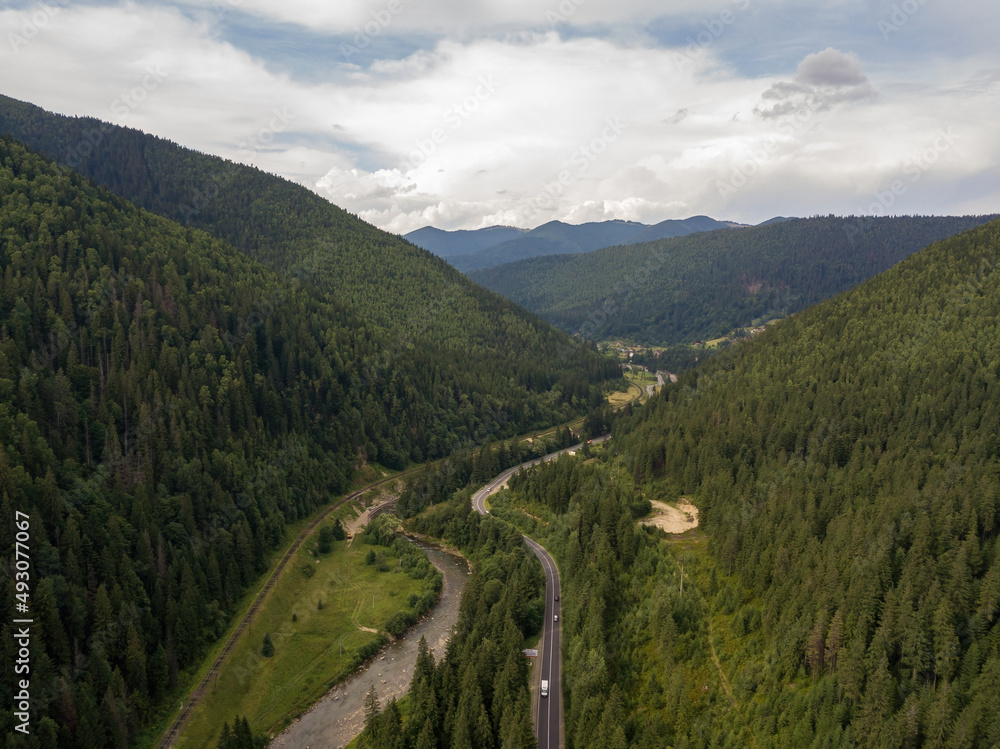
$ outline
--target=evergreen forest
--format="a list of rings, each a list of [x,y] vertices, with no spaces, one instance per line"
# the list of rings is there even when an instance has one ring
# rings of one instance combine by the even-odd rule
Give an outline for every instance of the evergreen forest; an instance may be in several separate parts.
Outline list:
[[[998,326],[1000,223],[994,222],[928,248],[858,288],[776,325],[750,343],[718,355],[616,423],[608,450],[590,459],[565,458],[517,477],[491,511],[544,541],[559,558],[564,581],[564,643],[567,747],[993,747],[1000,743],[1000,345]],[[700,528],[678,537],[636,523],[655,501],[672,502],[688,496],[700,510]]]
[[[481,369],[498,352],[459,359],[443,348],[409,345],[387,357],[393,334],[358,317],[358,310],[328,293],[257,261],[207,232],[154,215],[54,164],[12,139],[2,138],[0,146],[0,501],[4,565],[13,565],[15,510],[31,517],[34,707],[37,729],[23,746],[128,746],[163,709],[165,700],[223,632],[241,595],[257,580],[287,528],[344,492],[362,467],[377,462],[389,469],[448,455],[455,449],[570,418],[599,400],[609,366],[584,347],[572,347],[563,371],[543,345],[568,339],[511,307],[507,313],[483,312],[482,321],[525,347],[524,355]],[[3,576],[1,667],[13,671],[14,578]],[[6,711],[0,731],[11,736],[13,716]],[[10,703],[14,684],[5,678],[0,687]]]
[[[885,270],[927,245],[989,221],[991,217],[827,217],[786,220],[742,229],[724,229],[650,242],[605,248],[589,253],[534,258],[470,273],[470,278],[535,312],[562,329],[592,341],[621,338],[636,344],[672,346],[710,340],[796,313],[855,286]],[[691,361],[671,362],[675,372]]]

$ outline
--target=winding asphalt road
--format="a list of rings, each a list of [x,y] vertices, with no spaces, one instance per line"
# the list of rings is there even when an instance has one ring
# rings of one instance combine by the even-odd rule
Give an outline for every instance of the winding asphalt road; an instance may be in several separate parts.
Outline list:
[[[654,391],[657,386],[662,387],[664,384],[664,380],[663,376],[660,372],[656,372],[657,385],[649,385],[645,388],[649,396],[653,396]]]
[[[535,731],[539,749],[560,749],[563,745],[563,717],[561,679],[561,623],[554,620],[560,609],[559,598],[560,588],[559,572],[554,560],[543,547],[527,536],[523,536],[525,542],[541,562],[546,577],[545,612],[540,651],[538,679],[549,681],[549,696],[543,698],[538,689],[537,696]],[[473,508],[482,515],[489,514],[484,501],[504,486],[511,476],[526,468],[545,462],[550,462],[565,453],[582,449],[583,443],[576,445],[514,467],[503,472],[472,496]],[[607,435],[591,441],[597,443],[610,439]]]

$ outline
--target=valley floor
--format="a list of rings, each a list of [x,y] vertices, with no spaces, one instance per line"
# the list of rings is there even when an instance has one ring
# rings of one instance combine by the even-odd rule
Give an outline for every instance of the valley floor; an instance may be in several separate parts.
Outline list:
[[[444,583],[437,605],[428,616],[412,628],[406,635],[385,648],[378,657],[350,679],[338,685],[296,721],[269,745],[274,749],[298,749],[302,747],[345,747],[364,727],[364,709],[365,695],[371,686],[375,686],[382,704],[394,697],[398,699],[408,691],[421,637],[425,638],[436,659],[443,657],[448,640],[457,621],[460,601],[469,573],[468,563],[460,556],[437,548],[418,544],[444,576]]]

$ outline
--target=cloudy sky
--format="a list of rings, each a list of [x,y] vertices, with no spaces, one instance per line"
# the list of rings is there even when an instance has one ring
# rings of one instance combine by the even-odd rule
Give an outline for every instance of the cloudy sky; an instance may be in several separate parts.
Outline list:
[[[502,224],[530,228],[556,218],[572,223],[617,218],[651,223],[698,214],[753,223],[778,215],[986,213],[1000,211],[1000,52],[996,44],[1000,4],[961,0],[672,0],[175,0],[119,2],[76,0],[0,1],[0,92],[64,114],[93,116],[160,135],[192,148],[249,163],[299,182],[380,227],[402,234],[428,224],[452,230]]]

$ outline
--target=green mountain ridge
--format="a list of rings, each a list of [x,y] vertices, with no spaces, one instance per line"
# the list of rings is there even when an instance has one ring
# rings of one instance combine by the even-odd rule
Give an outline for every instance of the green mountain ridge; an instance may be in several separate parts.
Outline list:
[[[42,745],[102,747],[129,744],[179,677],[222,632],[235,601],[260,572],[287,524],[303,517],[346,487],[359,456],[383,444],[393,450],[392,433],[430,415],[427,403],[414,400],[404,412],[391,408],[392,393],[360,371],[361,356],[377,353],[378,343],[349,309],[316,298],[203,232],[185,228],[139,209],[32,154],[12,140],[0,139],[0,508],[4,521],[0,549],[12,563],[14,509],[30,518],[33,633],[31,722]],[[5,621],[13,619],[14,580],[3,577]],[[14,653],[5,646],[0,659],[10,669]],[[412,375],[397,363],[391,375],[408,379]],[[4,713],[4,729],[10,736],[12,715]],[[267,317],[255,320],[253,311],[267,307]]]
[[[1000,745],[1000,239],[1000,221],[935,244],[862,285],[771,327],[752,341],[692,370],[615,427],[608,455],[600,462],[562,460],[511,483],[513,510],[498,499],[491,512],[547,539],[563,558],[568,747],[716,747],[992,747]],[[631,518],[648,510],[645,500],[672,501],[691,496],[700,511],[701,527],[693,534],[670,538],[633,526]]]
[[[223,631],[237,601],[262,571],[286,528],[345,490],[360,464],[376,460],[393,467],[568,417],[599,399],[602,373],[613,368],[579,346],[566,353],[569,377],[561,376],[546,343],[565,346],[567,339],[504,301],[457,282],[456,307],[485,310],[471,332],[452,331],[467,355],[428,340],[433,321],[403,338],[360,317],[356,309],[320,288],[323,272],[304,277],[274,270],[205,232],[145,211],[32,152],[13,139],[0,137],[0,532],[5,567],[13,569],[15,510],[31,519],[32,722],[37,734],[24,746],[128,746],[163,707],[165,698]],[[13,672],[14,580],[10,574],[2,580],[5,645],[0,648],[0,666]],[[521,358],[506,363],[492,341],[507,336]],[[0,729],[13,736],[13,715],[7,711]],[[12,682],[4,679],[0,692],[13,702]]]
[[[142,208],[192,227],[203,229],[279,272],[294,277],[328,299],[350,307],[365,325],[387,334],[380,352],[369,363],[377,369],[403,352],[430,349],[462,358],[456,369],[470,368],[501,372],[521,395],[509,391],[510,401],[534,400],[557,384],[568,399],[587,400],[592,385],[614,375],[613,367],[583,347],[568,347],[566,338],[531,314],[478,287],[439,258],[394,235],[376,229],[305,188],[261,171],[193,151],[156,137],[89,118],[73,118],[51,114],[31,104],[0,96],[0,129]],[[462,387],[485,398],[490,391],[466,380]],[[442,385],[452,384],[449,376],[441,373]]]
[[[990,217],[936,217],[830,218],[790,219],[737,230],[726,229],[642,244],[605,248],[586,254],[535,258],[470,273],[472,279],[535,312],[562,329],[591,340],[622,337],[644,345],[670,345],[712,339],[769,318],[787,316],[859,284],[933,242],[987,222]]]

